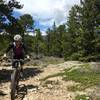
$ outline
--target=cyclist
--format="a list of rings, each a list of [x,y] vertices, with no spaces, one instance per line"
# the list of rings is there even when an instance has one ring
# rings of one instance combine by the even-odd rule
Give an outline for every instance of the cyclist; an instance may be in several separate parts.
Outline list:
[[[8,48],[6,49],[6,53],[8,53],[12,48],[13,52],[13,59],[24,59],[25,58],[25,54],[26,54],[28,59],[30,58],[28,54],[27,56],[27,49],[25,45],[22,41],[22,39],[21,35],[15,35],[14,38],[14,42],[10,44]],[[15,62],[12,62],[12,66],[14,69],[15,65]],[[4,57],[5,59],[6,55],[5,53],[3,57]],[[23,65],[25,63],[22,62],[21,64]],[[23,69],[20,70],[23,72]]]

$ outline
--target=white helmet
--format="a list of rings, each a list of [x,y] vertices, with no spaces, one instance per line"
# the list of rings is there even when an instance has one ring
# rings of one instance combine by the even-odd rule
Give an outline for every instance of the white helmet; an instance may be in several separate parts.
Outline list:
[[[23,38],[19,35],[15,35],[14,37],[14,41],[21,41],[22,39]]]

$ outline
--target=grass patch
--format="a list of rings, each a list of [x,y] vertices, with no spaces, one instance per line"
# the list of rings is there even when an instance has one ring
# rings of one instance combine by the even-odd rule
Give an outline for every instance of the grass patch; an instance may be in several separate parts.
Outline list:
[[[75,86],[69,87],[69,90],[73,90],[73,91],[77,90],[81,90],[80,91],[85,89],[89,87],[97,84],[100,83],[100,73],[95,73],[91,71],[86,71],[85,69],[85,72],[83,68],[82,71],[80,67],[79,69],[75,69],[71,71],[65,70],[65,73],[64,73],[66,77],[62,78],[67,81],[70,80],[72,80],[76,82],[81,83],[81,85],[77,85]]]
[[[81,85],[77,85],[73,86],[69,86],[68,89],[69,91],[73,91],[73,92],[77,91],[81,91],[82,90]]]
[[[90,100],[90,97],[85,95],[77,95],[75,98],[75,100]]]
[[[65,74],[63,73],[55,73],[57,74],[49,75],[46,77],[42,79],[40,79],[40,81],[44,81],[50,78],[59,76],[63,76]]]
[[[80,67],[88,69],[92,68],[91,67],[89,63],[85,63],[85,64],[80,65]]]
[[[75,66],[71,68],[67,69],[62,73],[57,73],[53,75],[50,75],[40,80],[43,81],[44,81],[48,79],[53,77],[62,76],[63,78],[63,80],[67,81],[71,81],[70,80],[77,82],[78,83],[80,83],[74,86],[68,87],[68,90],[73,91],[81,91],[85,90],[85,89],[95,85],[100,84],[100,73],[96,73],[92,70],[91,69],[90,65],[87,63],[85,64],[78,66],[80,67]]]

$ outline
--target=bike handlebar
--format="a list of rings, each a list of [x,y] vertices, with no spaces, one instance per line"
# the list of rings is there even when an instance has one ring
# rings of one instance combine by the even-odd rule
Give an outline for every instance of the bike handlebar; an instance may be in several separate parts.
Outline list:
[[[24,61],[24,59],[11,59],[14,61]]]
[[[25,58],[23,59],[10,59],[10,60],[19,62],[22,61],[28,61],[30,59]]]

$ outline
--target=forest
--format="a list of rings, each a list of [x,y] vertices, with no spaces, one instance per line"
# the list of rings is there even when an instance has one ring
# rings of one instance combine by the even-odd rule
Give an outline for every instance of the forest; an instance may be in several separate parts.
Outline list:
[[[25,14],[23,15],[18,19],[13,16],[13,13],[14,9],[22,9],[23,7],[23,5],[18,2],[14,0],[9,0],[9,2],[2,0],[0,0],[0,55],[2,55],[5,51],[5,50],[8,46],[9,43],[13,41],[13,36],[17,34],[21,34],[23,38],[23,41],[28,45],[29,49],[29,53],[34,53],[38,55],[41,54],[47,56],[51,56],[63,58],[66,60],[70,60],[89,61],[96,61],[100,60],[100,0],[80,0],[80,5],[75,5],[70,9],[68,18],[66,18],[66,22],[64,24],[57,26],[55,22],[54,23],[51,28],[48,28],[45,35],[42,35],[42,33],[40,29],[36,29],[34,23],[35,21],[30,14]],[[33,32],[33,34],[32,36],[28,34],[28,30],[32,30]],[[34,32],[35,33],[37,34],[34,35]]]

